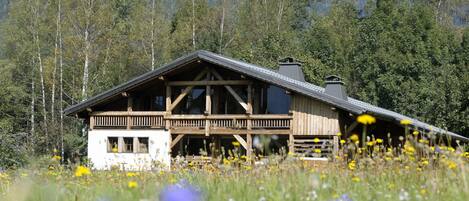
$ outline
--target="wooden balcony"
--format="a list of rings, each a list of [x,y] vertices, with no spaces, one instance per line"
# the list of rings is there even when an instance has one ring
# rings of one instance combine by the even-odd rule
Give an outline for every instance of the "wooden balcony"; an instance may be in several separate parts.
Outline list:
[[[93,112],[90,117],[90,129],[97,129],[101,128],[114,129],[159,129],[163,128],[170,129],[172,134],[235,134],[289,134],[292,123],[292,116],[288,115],[267,114],[263,115],[258,114],[252,115],[243,114],[231,115],[169,115],[165,112],[115,111],[110,112]]]

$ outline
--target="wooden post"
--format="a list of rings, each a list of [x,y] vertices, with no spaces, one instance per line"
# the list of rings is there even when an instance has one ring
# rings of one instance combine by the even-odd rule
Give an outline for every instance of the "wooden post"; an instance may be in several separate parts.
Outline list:
[[[247,150],[246,155],[249,161],[252,161],[253,160],[252,155],[252,136],[249,132],[248,130],[248,134],[246,136],[247,146]]]
[[[133,140],[133,153],[137,153],[139,152],[138,148],[139,150],[139,142],[138,137],[134,137]]]
[[[127,129],[130,130],[132,125],[132,119],[131,115],[133,103],[132,97],[130,96],[128,96],[127,99],[128,99],[127,102],[127,113],[128,111],[127,118]]]
[[[339,139],[337,135],[334,135],[333,138],[333,160],[337,159],[336,158],[337,155],[338,157],[339,147],[339,142],[338,138]]]
[[[252,125],[251,116],[249,116],[253,113],[252,108],[252,84],[249,84],[247,88],[247,108],[246,112],[248,116],[247,121],[247,130],[246,141],[247,146],[246,151],[246,155],[249,161],[253,160],[252,159],[252,138],[251,133]]]
[[[293,120],[291,119],[290,120],[289,138],[289,151],[292,155],[293,154],[295,153],[294,146],[294,140],[293,129],[292,124]]]
[[[94,129],[95,121],[95,117],[94,116],[90,116],[90,128],[89,126],[90,130],[93,130]]]
[[[171,115],[171,86],[169,86],[167,82],[165,83],[166,87],[166,115],[169,116]],[[165,129],[168,130],[170,129],[170,121],[171,120],[167,119],[165,121]]]
[[[123,137],[118,137],[118,153],[122,153],[124,149],[124,141]]]
[[[252,84],[249,84],[247,88],[247,108],[246,113],[248,114],[252,114]]]
[[[205,114],[207,115],[211,115],[211,87],[210,85],[206,85],[206,94],[205,101],[206,99],[205,110]],[[210,121],[211,120],[207,119],[205,121],[205,136],[209,136],[210,130]],[[208,72],[207,75],[206,80],[209,81],[210,79],[210,72]]]

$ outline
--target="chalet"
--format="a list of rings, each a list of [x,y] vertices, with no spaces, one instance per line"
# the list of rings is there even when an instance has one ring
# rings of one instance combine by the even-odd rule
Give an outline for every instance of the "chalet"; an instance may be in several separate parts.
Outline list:
[[[291,58],[281,60],[277,71],[269,69],[205,51],[196,51],[148,73],[142,75],[66,109],[64,114],[84,119],[88,129],[88,157],[96,169],[107,169],[115,165],[127,169],[147,169],[158,163],[170,166],[171,157],[179,155],[193,157],[202,154],[206,156],[221,154],[223,149],[233,148],[232,141],[238,141],[248,158],[261,151],[257,145],[261,138],[272,137],[268,149],[280,151],[284,150],[312,156],[312,148],[323,150],[315,157],[327,157],[338,150],[338,134],[342,133],[345,138],[353,132],[360,133],[361,128],[355,120],[358,115],[366,113],[376,116],[377,122],[369,127],[372,134],[397,137],[404,133],[404,128],[398,123],[403,119],[410,119],[412,128],[424,131],[429,131],[454,139],[467,140],[467,138],[395,112],[372,105],[348,96],[343,83],[338,76],[327,76],[324,88],[306,82],[300,64]]]

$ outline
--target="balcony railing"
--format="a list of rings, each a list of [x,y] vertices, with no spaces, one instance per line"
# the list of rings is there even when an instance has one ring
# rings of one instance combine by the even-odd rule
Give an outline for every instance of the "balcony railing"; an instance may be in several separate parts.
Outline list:
[[[90,129],[101,128],[125,128],[129,129],[148,128],[167,128],[176,133],[180,132],[208,133],[206,132],[223,134],[226,133],[238,132],[243,133],[248,131],[254,134],[258,133],[260,134],[265,133],[265,134],[282,132],[278,134],[288,133],[291,125],[292,118],[290,115],[264,114],[246,115],[242,114],[232,115],[190,115],[180,114],[168,115],[164,112],[142,111],[126,112],[128,111],[114,111],[110,112],[95,112],[90,115]]]

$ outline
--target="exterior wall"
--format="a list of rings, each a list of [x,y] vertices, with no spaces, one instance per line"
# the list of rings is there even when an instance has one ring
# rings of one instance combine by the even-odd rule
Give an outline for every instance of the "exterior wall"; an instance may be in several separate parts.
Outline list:
[[[88,132],[88,157],[94,168],[100,170],[107,170],[114,166],[118,166],[121,170],[149,170],[155,168],[170,168],[170,155],[169,150],[171,139],[170,132],[163,129],[153,130],[134,130],[112,129],[95,129]],[[108,137],[148,137],[148,153],[108,153],[107,146],[107,141]],[[155,166],[155,164],[160,164],[163,166]]]
[[[332,110],[330,105],[321,102],[298,94],[294,94],[291,101],[290,110],[293,114],[293,118],[292,129],[294,135],[336,135],[339,131],[339,115],[337,111]]]

